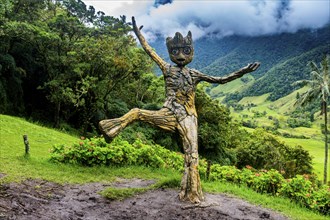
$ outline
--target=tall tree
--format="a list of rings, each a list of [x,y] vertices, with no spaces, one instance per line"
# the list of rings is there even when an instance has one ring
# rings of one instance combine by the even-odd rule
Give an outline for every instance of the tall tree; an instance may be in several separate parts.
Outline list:
[[[324,114],[324,124],[325,146],[324,172],[324,184],[328,183],[327,182],[328,164],[328,127],[327,108],[329,100],[330,93],[329,89],[330,85],[330,70],[329,72],[330,59],[329,55],[326,55],[320,64],[320,68],[316,63],[312,61],[308,64],[311,69],[311,80],[304,80],[298,81],[293,85],[304,85],[310,88],[298,98],[295,105],[305,106],[311,103],[316,100],[321,100],[321,114]]]

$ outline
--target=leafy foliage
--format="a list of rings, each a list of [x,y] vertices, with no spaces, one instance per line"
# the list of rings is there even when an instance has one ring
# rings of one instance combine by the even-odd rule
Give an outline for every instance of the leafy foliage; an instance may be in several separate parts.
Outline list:
[[[295,148],[292,148],[279,141],[276,137],[268,133],[261,129],[257,129],[246,141],[245,143],[236,149],[237,157],[237,165],[240,169],[247,165],[251,165],[257,169],[275,169],[279,171],[283,172],[285,177],[292,177],[298,174],[312,173],[312,158],[307,151],[300,146],[296,146]]]
[[[83,165],[86,166],[105,165],[109,166],[140,165],[156,168],[166,168],[178,170],[182,170],[183,159],[183,155],[181,154],[170,151],[158,145],[152,145],[143,144],[140,140],[136,140],[133,144],[131,144],[118,138],[110,144],[108,144],[101,138],[93,138],[91,139],[86,139],[72,146],[59,145],[53,147],[51,155],[51,161]]]
[[[289,179],[283,182],[282,186],[280,190],[280,194],[287,197],[300,204],[311,209],[319,212],[326,215],[330,215],[330,190],[327,186],[323,186],[319,187],[309,180],[310,177],[307,175],[297,175],[295,178]]]
[[[1,113],[10,113],[14,112],[35,118],[54,122],[55,127],[59,126],[62,120],[82,129],[83,134],[87,131],[96,132],[95,125],[99,117],[103,118],[108,112],[112,112],[111,105],[117,99],[117,95],[121,93],[133,79],[145,78],[144,74],[150,75],[152,66],[150,60],[142,50],[137,48],[135,41],[128,33],[130,28],[124,16],[119,19],[107,16],[102,12],[96,12],[92,6],[88,7],[80,0],[74,0],[50,1],[46,0],[28,1],[22,1],[4,0],[4,7],[0,12],[0,39],[2,43],[0,47],[0,88],[2,92],[0,97],[4,104],[0,109]],[[53,115],[53,117],[44,117],[44,115]]]
[[[211,99],[204,91],[202,87],[200,87],[197,92],[196,97],[196,109],[198,114],[199,120],[199,126],[198,130],[199,138],[199,153],[205,158],[210,161],[227,165],[235,164],[236,160],[236,156],[230,148],[234,148],[239,144],[240,140],[239,135],[238,135],[240,131],[237,125],[232,122],[230,115],[229,109],[224,106],[225,105],[221,105],[216,101]]]
[[[277,196],[287,197],[307,208],[317,211],[325,215],[330,215],[330,188],[327,186],[321,185],[310,175],[298,175],[291,179],[285,179],[279,171],[275,170],[257,170],[249,166],[240,170],[232,166],[221,166],[216,164],[211,167],[211,172],[210,179],[213,181],[227,181],[247,186],[260,193],[265,193]]]

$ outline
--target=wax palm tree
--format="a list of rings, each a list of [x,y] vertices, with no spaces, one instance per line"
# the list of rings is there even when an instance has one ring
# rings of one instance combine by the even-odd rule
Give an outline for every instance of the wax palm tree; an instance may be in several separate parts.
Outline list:
[[[330,85],[330,74],[329,69],[330,59],[329,55],[326,55],[320,64],[319,68],[315,62],[309,62],[308,64],[311,69],[311,80],[304,80],[298,81],[293,85],[305,85],[310,88],[298,98],[295,104],[301,106],[305,106],[316,100],[321,100],[321,114],[324,114],[324,123],[325,145],[325,149],[324,172],[324,184],[328,183],[327,182],[328,146],[328,137],[327,120],[328,122],[327,115],[327,106],[329,101],[330,93],[329,89]]]

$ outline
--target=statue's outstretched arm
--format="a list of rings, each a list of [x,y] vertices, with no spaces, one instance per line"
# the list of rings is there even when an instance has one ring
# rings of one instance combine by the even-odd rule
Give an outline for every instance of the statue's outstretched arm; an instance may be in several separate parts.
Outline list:
[[[166,66],[167,63],[153,50],[153,49],[147,42],[144,37],[140,31],[141,30],[143,26],[142,26],[139,28],[137,27],[136,22],[134,17],[132,17],[132,20],[133,30],[135,34],[139,40],[140,43],[146,52],[157,64],[164,73]]]
[[[239,70],[222,77],[216,77],[207,75],[200,72],[198,72],[198,77],[199,81],[205,81],[211,83],[225,84],[226,83],[241,77],[246,74],[255,71],[260,65],[260,63],[256,62],[255,63],[249,64],[245,67],[244,67]]]

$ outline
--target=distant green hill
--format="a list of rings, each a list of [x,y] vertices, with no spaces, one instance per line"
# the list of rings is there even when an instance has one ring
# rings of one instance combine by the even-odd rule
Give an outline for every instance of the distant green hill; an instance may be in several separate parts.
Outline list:
[[[285,33],[277,35],[253,37],[231,36],[220,39],[212,39],[206,38],[200,39],[195,42],[195,56],[194,60],[190,65],[190,67],[198,69],[210,75],[221,76],[231,72],[240,68],[251,62],[257,61],[261,62],[261,66],[258,71],[251,74],[255,79],[254,83],[249,82],[237,89],[229,89],[235,92],[235,96],[228,96],[226,100],[234,99],[238,101],[245,96],[258,96],[263,94],[270,93],[269,100],[275,100],[284,96],[295,90],[291,85],[294,81],[307,78],[309,75],[309,70],[307,66],[307,62],[312,60],[319,63],[323,55],[330,52],[330,25],[323,28],[315,30],[302,30],[295,33]],[[163,38],[151,44],[162,57],[169,60]],[[230,93],[227,88],[213,88],[209,91],[213,99],[223,95],[220,91],[224,89],[223,93]],[[219,93],[219,96],[214,95]]]

